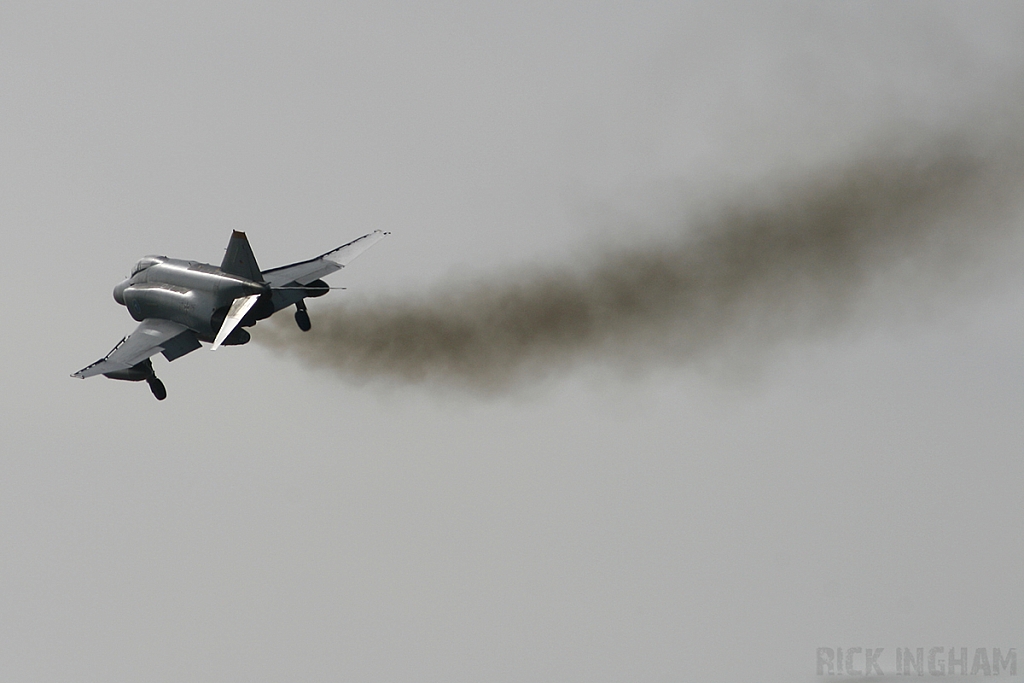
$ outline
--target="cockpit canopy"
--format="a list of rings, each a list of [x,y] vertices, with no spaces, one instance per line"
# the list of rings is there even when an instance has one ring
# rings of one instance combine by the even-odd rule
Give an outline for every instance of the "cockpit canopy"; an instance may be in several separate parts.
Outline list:
[[[152,255],[144,257],[137,262],[131,271],[131,276],[133,276],[155,264],[159,263],[167,257]]]

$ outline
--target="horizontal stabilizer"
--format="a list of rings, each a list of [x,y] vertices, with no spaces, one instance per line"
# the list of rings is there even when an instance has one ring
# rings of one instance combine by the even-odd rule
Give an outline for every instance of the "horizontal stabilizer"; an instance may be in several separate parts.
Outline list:
[[[260,297],[260,293],[248,296],[236,298],[232,303],[210,350],[217,350],[255,304]]]

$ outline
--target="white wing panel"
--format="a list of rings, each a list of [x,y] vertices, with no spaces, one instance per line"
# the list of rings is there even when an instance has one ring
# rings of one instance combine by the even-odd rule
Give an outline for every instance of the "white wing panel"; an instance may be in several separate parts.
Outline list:
[[[260,294],[237,298],[233,301],[210,350],[214,351],[218,349],[224,341],[237,326],[260,297]]]

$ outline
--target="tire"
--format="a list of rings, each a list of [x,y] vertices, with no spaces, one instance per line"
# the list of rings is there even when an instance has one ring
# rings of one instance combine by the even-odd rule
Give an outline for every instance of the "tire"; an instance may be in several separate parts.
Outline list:
[[[307,311],[303,310],[298,310],[295,314],[295,320],[300,330],[305,332],[311,330],[311,322]]]
[[[153,377],[146,381],[148,381],[149,386],[156,399],[160,401],[164,400],[167,396],[167,392],[163,383],[157,377]]]

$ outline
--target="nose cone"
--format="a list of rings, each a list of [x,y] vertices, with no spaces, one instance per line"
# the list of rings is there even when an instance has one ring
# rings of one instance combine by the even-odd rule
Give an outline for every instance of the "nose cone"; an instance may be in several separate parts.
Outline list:
[[[124,291],[129,285],[129,280],[125,280],[120,283],[116,285],[113,291],[113,297],[116,302],[121,305],[125,305],[124,296]]]

